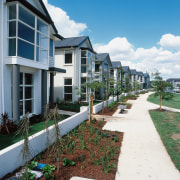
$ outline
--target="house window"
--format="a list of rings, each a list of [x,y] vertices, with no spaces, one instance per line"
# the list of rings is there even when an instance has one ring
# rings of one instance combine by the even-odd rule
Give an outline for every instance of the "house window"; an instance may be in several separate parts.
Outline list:
[[[86,101],[86,97],[87,89],[86,85],[87,79],[86,77],[81,77],[81,100]]]
[[[100,64],[95,64],[95,72],[100,72]]]
[[[49,40],[48,33],[49,35],[48,25],[46,24],[37,17],[21,6],[22,5],[16,4],[11,4],[13,5],[9,5],[8,22],[8,55],[11,56],[17,56],[31,60],[36,61],[43,63],[48,63],[48,58]]]
[[[32,114],[34,110],[33,106],[34,108],[34,87],[33,74],[27,73],[20,73],[20,115],[23,116],[28,112],[31,114],[31,112]]]
[[[86,73],[87,71],[87,51],[83,50],[85,51],[81,51],[81,73]]]
[[[65,51],[65,64],[72,64],[72,51]]]
[[[53,54],[54,50],[54,46],[53,41],[54,40],[50,39],[49,46],[49,56],[52,57],[53,57],[53,56],[54,52]]]
[[[64,81],[64,100],[67,101],[72,101],[72,78],[65,78]]]

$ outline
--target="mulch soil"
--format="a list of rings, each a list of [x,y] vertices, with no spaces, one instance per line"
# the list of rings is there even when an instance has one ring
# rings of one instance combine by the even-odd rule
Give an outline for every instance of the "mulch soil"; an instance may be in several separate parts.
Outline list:
[[[62,148],[60,158],[61,160],[59,164],[60,168],[59,172],[57,169],[53,172],[54,179],[59,180],[69,180],[71,177],[76,176],[82,177],[99,180],[110,180],[115,179],[117,169],[118,159],[123,138],[123,133],[121,132],[105,131],[101,128],[107,123],[104,121],[96,121],[96,120],[89,124],[87,120],[82,125],[77,127],[75,132],[71,131],[71,133],[61,138],[63,140],[61,143]],[[53,165],[57,168],[56,157],[56,149],[52,146],[49,150],[42,153],[34,159],[37,161],[38,157],[39,158],[38,162],[41,163]],[[63,166],[63,159],[66,158],[75,162],[75,166]],[[17,170],[5,176],[3,179],[14,176]],[[70,147],[74,141],[75,147],[73,151]],[[40,179],[45,180],[45,176]],[[94,133],[91,132],[94,131]]]

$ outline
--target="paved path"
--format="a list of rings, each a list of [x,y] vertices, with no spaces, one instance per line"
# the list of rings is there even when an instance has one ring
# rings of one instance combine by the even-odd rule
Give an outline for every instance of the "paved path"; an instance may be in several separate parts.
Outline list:
[[[128,110],[128,114],[119,114],[118,111],[113,115],[112,119],[108,121],[104,127],[104,129],[124,132],[123,144],[122,145],[120,157],[119,156],[118,170],[116,174],[116,180],[180,180],[180,173],[175,167],[170,158],[161,140],[159,135],[156,130],[148,112],[149,109],[153,109],[158,107],[157,105],[147,102],[146,100],[149,94],[150,93],[145,93],[147,94],[141,95],[136,101],[129,101],[133,104],[132,109]]]
[[[111,116],[103,116],[95,115],[96,119],[100,119],[104,118],[107,122],[103,129],[115,131],[115,130],[119,131],[124,132],[124,136],[122,145],[121,149],[121,153],[119,157],[118,168],[116,175],[116,180],[180,180],[180,173],[175,167],[168,154],[161,140],[159,135],[156,130],[152,121],[149,114],[149,109],[154,109],[160,107],[157,105],[146,101],[150,93],[145,94],[140,96],[137,100],[128,101],[133,104],[132,108],[125,114],[119,114],[119,110]],[[81,178],[77,177],[73,177],[72,180],[82,180]],[[171,109],[166,107],[162,107],[168,110]]]

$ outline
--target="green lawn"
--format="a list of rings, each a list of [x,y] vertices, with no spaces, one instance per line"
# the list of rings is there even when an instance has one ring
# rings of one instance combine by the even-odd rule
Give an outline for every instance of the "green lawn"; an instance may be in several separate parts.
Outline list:
[[[174,95],[173,99],[168,101],[169,100],[162,100],[163,107],[164,106],[165,106],[173,108],[180,109],[180,94],[174,94]],[[155,97],[154,94],[152,94],[148,97],[148,101],[156,104],[159,104],[159,96]]]
[[[0,150],[1,150],[19,141],[23,139],[23,138],[19,133],[17,136],[17,132],[13,132],[15,133],[12,133],[5,135],[0,134]],[[29,136],[30,136],[44,129],[45,129],[45,124],[44,122],[40,122],[35,124],[31,126],[30,127],[29,132]],[[58,120],[61,121],[69,117],[68,115],[61,115],[61,118]],[[53,120],[50,120],[49,122],[49,126],[53,125]]]
[[[152,110],[150,113],[151,117],[160,136],[171,158],[178,170],[180,170],[180,113],[176,113],[167,111],[163,112],[159,112]]]

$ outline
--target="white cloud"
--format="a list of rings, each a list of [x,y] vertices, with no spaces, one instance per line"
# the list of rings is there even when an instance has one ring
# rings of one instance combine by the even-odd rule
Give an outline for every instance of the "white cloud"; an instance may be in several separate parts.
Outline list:
[[[113,39],[107,44],[96,44],[93,46],[95,50],[99,53],[106,52],[110,54],[110,57],[112,61],[117,61],[117,60],[121,61],[121,62],[123,66],[128,65],[131,69],[135,69],[138,71],[149,72],[150,74],[155,71],[158,70],[164,78],[173,77],[174,77],[179,74],[180,66],[180,51],[178,51],[174,52],[169,49],[165,49],[164,47],[156,48],[158,47],[153,47],[149,49],[139,48],[135,49],[132,44],[128,42],[127,38],[125,38],[117,37]]]
[[[48,3],[48,0],[43,0],[44,3],[47,8],[48,11],[60,35],[62,35],[64,37],[70,37],[82,35],[80,34],[87,28],[86,24],[82,23],[78,23],[71,19],[70,18],[65,11],[58,7],[56,7]]]
[[[177,49],[175,50],[180,49],[180,36],[176,36],[172,34],[165,34],[161,37],[160,42],[157,43],[160,44],[162,47],[170,49]]]

